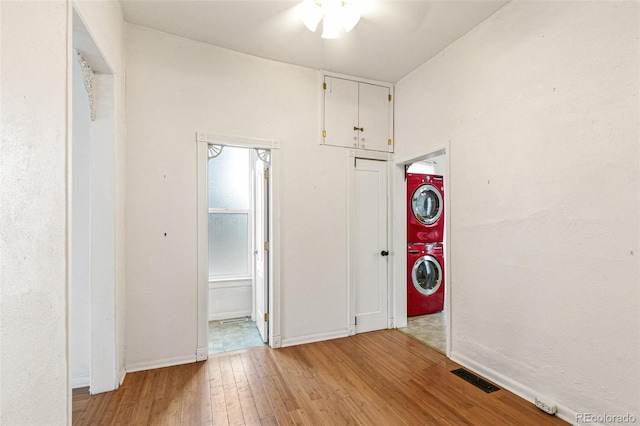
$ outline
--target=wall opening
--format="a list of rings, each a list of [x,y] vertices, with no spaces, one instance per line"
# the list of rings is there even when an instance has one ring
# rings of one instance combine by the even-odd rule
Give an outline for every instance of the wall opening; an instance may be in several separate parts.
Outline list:
[[[395,285],[397,325],[398,329],[417,338],[437,350],[449,356],[450,352],[451,318],[451,288],[449,231],[450,227],[449,149],[448,145],[436,150],[415,155],[397,162],[394,177],[395,198],[394,205],[396,220],[394,231],[396,236]],[[437,197],[425,197],[423,201],[431,201],[430,206],[442,202],[442,215],[435,221],[424,220],[430,225],[423,228],[429,232],[420,233],[414,227],[421,224],[419,220],[410,220],[409,215],[413,214],[411,202],[415,191],[426,186],[424,184],[436,186],[441,193],[442,200],[438,201]],[[422,290],[413,284],[422,280],[426,284]],[[434,281],[439,287],[430,288],[427,284]],[[407,179],[407,173],[414,175],[410,183]],[[424,176],[419,185],[415,178]],[[436,233],[437,226],[432,226],[439,223],[442,228]],[[433,262],[433,268],[425,267]],[[439,296],[443,302],[436,303]],[[410,222],[414,224],[411,230]],[[412,184],[416,188],[409,188]],[[421,272],[424,276],[418,277]],[[416,291],[410,291],[415,287]]]
[[[71,131],[69,162],[69,213],[70,269],[69,298],[69,335],[71,388],[88,388],[92,394],[114,390],[118,385],[116,367],[115,308],[115,104],[113,73],[105,61],[78,14],[74,9],[72,47],[69,59],[72,84],[70,93],[71,109]]]
[[[205,133],[196,133],[197,193],[197,311],[197,337],[196,360],[205,360],[209,353],[209,319],[220,320],[241,320],[248,317],[255,322],[262,340],[272,347],[281,347],[279,319],[279,194],[278,187],[279,145],[276,141],[213,135]],[[219,172],[227,166],[221,165],[215,170],[215,158],[225,152],[249,162],[241,176],[229,172],[230,183],[218,182]],[[241,296],[243,291],[251,294],[251,306],[247,316],[246,299],[241,318],[237,313],[241,311],[218,306],[215,293],[234,293]],[[209,228],[217,222],[235,221],[236,231],[242,230],[242,236],[224,235],[214,228],[210,236]],[[228,204],[224,199],[235,185],[250,189],[247,195],[234,205]],[[250,251],[233,259],[235,271],[230,270],[231,263],[227,257],[229,248],[242,251],[249,247]],[[220,187],[220,194],[215,194],[216,186]],[[227,246],[219,244],[224,241],[228,241]]]
[[[269,336],[261,334],[258,325],[260,305],[265,305],[264,291],[258,291],[257,285],[264,285],[259,263],[264,257],[264,227],[266,210],[263,205],[265,198],[256,193],[264,188],[259,179],[265,180],[265,172],[268,168],[255,149],[227,146],[211,146],[208,162],[208,211],[209,215],[208,230],[208,273],[209,277],[208,316],[209,354],[218,353],[263,345]]]

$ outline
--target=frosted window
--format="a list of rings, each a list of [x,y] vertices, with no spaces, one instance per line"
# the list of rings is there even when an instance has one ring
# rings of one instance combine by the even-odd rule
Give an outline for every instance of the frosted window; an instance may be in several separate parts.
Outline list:
[[[208,170],[209,208],[224,209],[250,209],[249,163],[250,149],[228,147],[224,147],[220,155],[209,160],[208,165]]]
[[[248,213],[209,213],[209,275],[226,275],[230,274],[239,275],[248,275],[248,258],[249,254],[248,239]]]

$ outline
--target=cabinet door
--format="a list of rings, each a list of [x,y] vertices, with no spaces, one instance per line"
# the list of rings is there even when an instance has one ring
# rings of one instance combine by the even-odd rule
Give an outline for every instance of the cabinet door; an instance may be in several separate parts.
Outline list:
[[[359,147],[363,149],[389,152],[393,151],[392,146],[388,142],[391,137],[391,126],[390,119],[391,103],[389,99],[390,91],[388,87],[379,86],[365,83],[359,83],[359,127],[365,130],[360,132]]]
[[[354,128],[358,123],[358,83],[354,81],[325,76],[326,87],[324,91],[324,130],[326,133],[324,140],[324,144],[354,148],[357,145],[357,133]]]

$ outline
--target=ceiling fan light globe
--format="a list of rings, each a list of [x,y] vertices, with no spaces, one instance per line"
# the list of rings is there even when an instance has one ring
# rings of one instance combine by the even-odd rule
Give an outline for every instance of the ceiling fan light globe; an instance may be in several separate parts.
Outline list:
[[[325,39],[334,39],[339,37],[339,31],[341,24],[340,20],[334,15],[325,15],[323,21],[323,31],[321,37]]]
[[[302,15],[302,20],[304,24],[310,31],[315,32],[319,23],[322,19],[323,11],[320,5],[313,0],[306,0],[303,2]]]
[[[342,25],[347,32],[351,31],[357,24],[359,22],[361,15],[360,11],[354,6],[345,5],[343,9],[342,20]]]

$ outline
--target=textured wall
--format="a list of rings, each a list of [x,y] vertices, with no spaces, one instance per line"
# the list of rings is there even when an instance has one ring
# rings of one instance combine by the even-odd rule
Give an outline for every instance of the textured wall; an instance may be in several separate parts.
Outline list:
[[[514,1],[401,81],[396,88],[396,146],[400,157],[450,142],[451,257],[449,282],[452,300],[452,357],[478,369],[528,397],[544,396],[560,405],[562,414],[573,420],[574,412],[621,414],[628,412],[639,414],[640,343],[639,212],[639,14],[637,2],[524,2]]]
[[[0,5],[1,117],[0,179],[1,304],[0,324],[1,348],[0,371],[0,423],[8,425],[32,424],[62,425],[69,422],[67,407],[68,371],[67,360],[66,275],[66,195],[67,31],[67,3],[58,1],[36,2],[20,2],[2,1]]]
[[[127,184],[127,365],[177,360],[196,355],[196,131],[248,138],[274,139],[280,141],[281,247],[281,329],[283,344],[289,339],[322,338],[333,333],[346,333],[347,324],[346,213],[347,150],[340,148],[320,146],[320,82],[316,71],[249,56],[134,26],[128,26],[127,55],[128,167]]]

